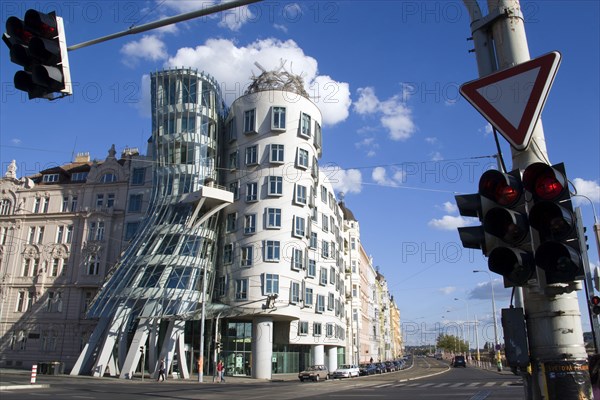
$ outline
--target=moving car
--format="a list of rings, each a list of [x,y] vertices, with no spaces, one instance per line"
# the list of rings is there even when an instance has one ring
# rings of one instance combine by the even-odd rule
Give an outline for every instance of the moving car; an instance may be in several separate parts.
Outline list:
[[[342,365],[332,373],[332,378],[347,378],[358,377],[360,374],[360,370],[358,366],[353,364],[344,364],[346,365]]]
[[[452,363],[453,367],[458,367],[460,366],[466,368],[466,361],[464,356],[456,355],[458,356],[455,356]]]
[[[329,379],[329,372],[328,368],[324,365],[313,365],[300,372],[298,376],[300,381],[302,382],[305,380],[311,380],[317,382],[321,380],[325,380]]]

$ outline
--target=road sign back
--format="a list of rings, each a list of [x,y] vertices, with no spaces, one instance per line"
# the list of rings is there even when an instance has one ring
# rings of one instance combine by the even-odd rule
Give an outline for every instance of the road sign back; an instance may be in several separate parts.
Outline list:
[[[463,84],[460,88],[460,94],[479,111],[502,135],[516,150],[524,150],[528,146],[535,126],[538,120],[553,82],[561,60],[561,54],[555,51],[534,59],[504,70],[496,72],[482,78]]]

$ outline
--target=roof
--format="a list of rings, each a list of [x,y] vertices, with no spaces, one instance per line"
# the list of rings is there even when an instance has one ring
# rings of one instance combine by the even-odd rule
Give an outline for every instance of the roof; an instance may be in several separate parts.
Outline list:
[[[339,205],[340,209],[342,210],[343,216],[345,220],[357,221],[357,220],[351,210],[346,207],[344,202],[340,200]]]

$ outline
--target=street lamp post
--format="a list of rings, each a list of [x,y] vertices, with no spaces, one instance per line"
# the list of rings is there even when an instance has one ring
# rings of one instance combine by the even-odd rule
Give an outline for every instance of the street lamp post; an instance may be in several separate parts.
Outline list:
[[[466,357],[468,361],[470,358],[470,340],[469,319],[469,309],[468,302],[466,299],[461,299],[464,300],[465,301],[466,307],[466,315],[467,317],[465,323],[465,327],[463,330],[463,339],[467,345]],[[455,302],[456,301],[462,300],[458,298],[454,298]]]
[[[500,349],[498,337],[497,321],[496,314],[496,309],[494,292],[493,283],[492,277],[490,272],[486,270],[473,270],[474,273],[478,273],[482,272],[488,274],[490,281],[492,296],[492,300],[493,318],[494,326],[495,346],[495,350],[494,348],[498,371],[502,371],[502,366],[500,354]]]

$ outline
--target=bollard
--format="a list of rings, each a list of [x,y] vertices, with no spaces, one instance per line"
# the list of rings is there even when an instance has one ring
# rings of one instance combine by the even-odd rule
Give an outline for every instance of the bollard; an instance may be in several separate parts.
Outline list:
[[[30,384],[35,384],[36,380],[37,372],[37,365],[35,364],[33,365],[32,366],[31,375]]]

